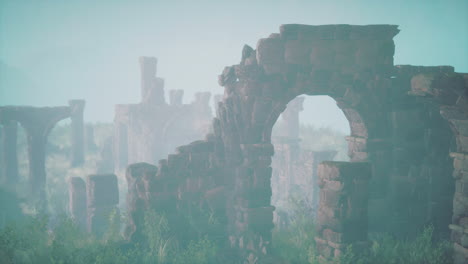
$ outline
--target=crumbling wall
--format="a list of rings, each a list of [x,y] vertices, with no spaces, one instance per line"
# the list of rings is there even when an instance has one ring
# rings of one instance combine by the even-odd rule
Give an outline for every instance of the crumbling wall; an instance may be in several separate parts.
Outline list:
[[[177,234],[181,241],[189,241],[197,236],[203,237],[204,233],[189,227],[188,220],[189,214],[195,214],[201,212],[211,212],[221,225],[226,226],[227,219],[225,214],[226,200],[224,189],[223,167],[220,158],[222,149],[220,140],[209,133],[208,139],[196,141],[188,145],[179,147],[176,154],[169,155],[167,159],[161,160],[158,167],[145,163],[131,164],[127,169],[126,176],[128,186],[127,209],[130,221],[126,229],[125,235],[130,241],[141,242],[145,239],[142,233],[144,222],[144,212],[150,210],[163,214],[168,218],[168,222],[171,227],[178,231]],[[225,228],[222,233],[216,235],[224,236]]]
[[[434,108],[449,125],[451,132],[450,156],[453,160],[452,178],[445,172],[441,174],[429,174],[431,186],[432,197],[437,198],[431,200],[431,211],[437,221],[445,225],[449,222],[450,208],[453,213],[449,227],[451,231],[451,239],[454,243],[454,263],[459,264],[468,262],[467,228],[468,224],[468,194],[467,189],[468,161],[467,157],[468,149],[468,74],[456,74],[451,67],[431,68],[422,69],[418,67],[412,68],[411,81],[411,90],[410,94]],[[428,142],[434,151],[429,157],[436,155],[441,143],[448,139],[444,134],[431,133]],[[432,164],[432,169],[439,173],[440,160]],[[448,184],[452,185],[455,180],[455,192],[446,192]],[[441,156],[443,162],[452,161],[446,157]],[[447,150],[445,146],[442,153],[446,154]],[[453,200],[453,207],[448,205]],[[440,115],[435,115],[438,120]]]
[[[219,215],[223,216],[230,247],[242,258],[261,259],[269,254],[274,208],[271,204],[271,186],[273,146],[271,142],[271,132],[274,124],[289,102],[299,95],[327,95],[335,99],[350,123],[351,134],[348,138],[350,162],[369,162],[371,177],[369,184],[369,229],[373,231],[386,231],[402,236],[411,235],[410,229],[415,230],[427,223],[435,223],[442,237],[449,230],[444,227],[452,190],[450,176],[455,171],[456,186],[451,229],[458,263],[462,263],[467,254],[464,233],[466,213],[466,194],[464,184],[466,153],[467,85],[463,76],[446,67],[427,68],[395,67],[393,63],[394,45],[393,38],[398,32],[397,26],[387,25],[354,26],[344,25],[309,26],[303,25],[282,25],[279,34],[271,34],[268,38],[260,39],[255,50],[248,46],[244,47],[240,64],[227,67],[219,77],[219,82],[225,89],[223,101],[217,106],[217,116],[213,122],[213,134],[205,141],[180,147],[178,152],[160,163],[157,174],[162,190],[154,193],[167,194],[168,201],[176,196],[174,210],[186,210],[184,197],[190,197],[190,204],[201,204],[207,201],[207,194],[213,192],[224,197]],[[419,86],[414,78],[429,71],[433,78]],[[145,209],[157,204],[161,200],[145,198]],[[214,144],[214,149],[198,152],[198,145]],[[455,138],[455,153],[451,149],[451,138]],[[365,210],[366,205],[363,199],[358,208]],[[449,151],[454,158],[452,170]],[[412,200],[405,204],[401,197]]]

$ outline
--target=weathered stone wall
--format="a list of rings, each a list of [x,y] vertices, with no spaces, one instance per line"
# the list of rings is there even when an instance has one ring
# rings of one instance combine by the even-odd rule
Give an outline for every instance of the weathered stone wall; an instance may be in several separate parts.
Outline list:
[[[441,237],[448,232],[447,217],[450,213],[450,198],[454,192],[450,176],[455,170],[456,184],[455,197],[453,201],[452,238],[455,243],[458,264],[466,255],[465,233],[460,232],[466,227],[466,195],[464,184],[466,148],[467,88],[463,75],[455,73],[451,67],[409,67],[393,65],[394,44],[392,39],[398,32],[397,26],[387,25],[356,26],[342,25],[313,26],[299,25],[282,25],[279,33],[260,40],[255,50],[247,46],[243,47],[241,64],[226,67],[218,81],[225,89],[223,101],[218,104],[217,115],[213,122],[213,133],[207,140],[180,147],[178,153],[159,163],[157,178],[165,198],[176,197],[174,210],[187,210],[186,204],[207,204],[207,194],[212,192],[223,196],[219,216],[224,216],[229,244],[242,258],[261,259],[269,253],[274,208],[271,204],[271,159],[275,151],[270,138],[273,126],[290,101],[299,95],[327,95],[335,99],[350,123],[351,134],[348,138],[350,162],[369,162],[372,178],[369,183],[369,230],[374,231],[385,231],[401,236],[410,236],[425,224],[434,223]],[[144,198],[146,209],[157,204],[158,199]],[[428,80],[421,83],[415,78],[420,74],[433,76]],[[206,147],[199,153],[199,144],[203,146],[214,145],[213,149]],[[365,211],[364,198],[357,208]],[[455,157],[452,168],[449,152]]]
[[[168,218],[169,225],[179,231],[177,235],[186,241],[198,235],[202,237],[203,233],[197,235],[198,230],[190,229],[187,222],[188,214],[194,214],[198,212],[211,212],[220,224],[226,226],[226,217],[225,213],[226,201],[224,190],[224,182],[221,162],[219,158],[221,153],[220,140],[209,134],[206,140],[196,141],[188,145],[179,147],[176,154],[169,155],[168,159],[161,160],[158,167],[145,163],[132,164],[127,168],[126,177],[128,186],[127,207],[130,222],[126,229],[126,238],[132,241],[140,243],[143,239],[142,233],[144,222],[144,212],[150,210],[162,213]]]
[[[452,209],[452,205],[445,208],[439,208],[443,205],[446,205],[449,201],[453,201],[453,212],[450,227],[451,231],[451,239],[454,243],[454,263],[459,264],[468,262],[468,237],[467,233],[468,223],[468,200],[467,175],[468,131],[468,74],[462,74],[454,73],[452,67],[430,68],[413,67],[411,77],[411,94],[419,99],[434,107],[436,107],[443,119],[447,121],[450,127],[452,143],[450,147],[450,157],[453,158],[453,177],[455,181],[455,192],[446,192],[444,187],[448,184],[453,184],[453,180],[445,173],[441,175],[431,174],[433,183],[431,191],[435,193],[434,197],[441,197],[432,209],[433,215],[437,215],[440,222],[445,224],[451,219],[447,219],[450,213],[447,208]],[[448,138],[442,135],[438,135],[434,133],[430,143],[437,146]],[[437,162],[431,169],[438,169]],[[453,200],[449,198],[453,195]]]
[[[324,162],[319,165],[318,170],[320,193],[320,201],[316,224],[316,235],[315,239],[318,257],[324,263],[336,263],[333,259],[341,256],[348,246],[352,245],[354,250],[358,252],[368,246],[367,236],[368,230],[368,183],[371,176],[370,164],[358,162]]]

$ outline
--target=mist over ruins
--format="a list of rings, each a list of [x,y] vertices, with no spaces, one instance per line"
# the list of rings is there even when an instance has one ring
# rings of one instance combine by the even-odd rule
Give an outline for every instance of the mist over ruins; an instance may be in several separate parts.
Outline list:
[[[124,88],[128,101],[106,100],[95,87],[95,97],[76,97],[72,89],[63,91],[69,101],[45,106],[17,103],[12,98],[21,98],[20,89],[33,84],[4,67],[0,69],[0,102],[9,102],[0,105],[0,263],[341,263],[432,263],[468,264],[468,74],[448,65],[418,66],[397,64],[394,59],[399,48],[395,40],[406,29],[402,26],[380,23],[357,25],[332,23],[314,24],[291,23],[280,25],[278,30],[257,39],[256,44],[236,47],[238,61],[211,74],[219,86],[214,94],[210,88],[199,86],[197,79],[183,80],[198,70],[180,65],[176,81],[193,83],[189,89],[172,88],[170,79],[160,72],[165,66],[158,54],[134,56],[131,64],[140,79]],[[113,121],[101,119],[100,108],[113,114]],[[178,48],[192,45],[185,42],[175,44]],[[200,69],[206,66],[199,60]]]

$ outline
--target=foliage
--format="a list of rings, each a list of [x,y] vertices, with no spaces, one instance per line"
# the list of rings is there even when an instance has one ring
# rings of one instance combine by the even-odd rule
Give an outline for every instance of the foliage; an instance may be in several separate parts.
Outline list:
[[[309,251],[314,249],[314,232],[315,230],[313,220],[314,218],[310,209],[311,208],[304,203],[307,201],[299,199],[299,197],[290,197],[286,207],[288,211],[288,215],[290,220],[287,228],[280,228],[276,227],[273,233],[273,248],[272,252],[281,259],[290,261],[288,263],[306,263],[309,255]]]
[[[101,240],[81,230],[69,219],[62,215],[56,225],[52,227],[48,218],[39,216],[31,217],[20,223],[11,223],[0,230],[0,258],[3,263],[61,263],[74,264],[97,263],[107,264],[114,263],[172,264],[195,263],[218,263],[216,259],[218,251],[217,246],[207,238],[192,241],[183,249],[171,235],[166,218],[153,212],[149,212],[145,217],[145,232],[148,243],[134,246],[130,245],[119,236],[115,234],[115,226],[111,223],[109,231]],[[116,218],[115,214],[110,218]]]
[[[448,264],[452,263],[452,251],[451,244],[447,241],[434,241],[433,234],[433,227],[429,226],[414,239],[400,240],[392,237],[388,234],[378,234],[371,241],[371,246],[367,251],[361,252],[355,250],[352,245],[348,247],[340,257],[335,259],[333,263],[340,264],[398,264],[402,263],[409,264]],[[293,223],[288,230],[276,230],[273,235],[274,247],[275,254],[280,259],[286,263],[302,263],[319,264],[318,252],[315,249],[315,244],[313,240],[313,222],[310,220],[302,222],[302,221]]]
[[[93,173],[99,155],[96,150],[88,151],[85,165],[81,168],[69,168],[68,154],[70,146],[69,137],[69,124],[63,124],[52,131],[49,141],[47,165],[47,195],[49,202],[49,218],[40,215],[24,216],[20,209],[21,197],[17,197],[11,192],[0,190],[0,221],[0,263],[67,263],[71,264],[94,263],[104,264],[111,263],[173,264],[194,263],[226,263],[233,260],[225,256],[218,242],[227,239],[218,235],[224,230],[213,212],[200,210],[195,206],[190,207],[191,214],[182,217],[185,229],[189,231],[185,237],[177,237],[179,225],[175,224],[165,216],[152,211],[145,212],[145,242],[135,245],[127,243],[120,235],[120,223],[123,222],[121,212],[115,210],[110,217],[110,226],[108,232],[100,239],[82,231],[65,215],[68,199],[66,177],[81,176]],[[440,264],[451,263],[451,245],[445,241],[433,241],[433,227],[427,227],[417,238],[410,240],[402,240],[394,238],[388,234],[375,234],[371,239],[371,247],[365,252],[358,252],[350,245],[338,261],[343,264],[400,264]],[[280,263],[318,263],[318,257],[315,249],[314,232],[314,213],[308,200],[302,194],[290,197],[283,209],[290,217],[287,228],[274,228],[272,254],[274,259],[284,261]],[[317,150],[337,150],[339,153],[335,159],[346,160],[341,156],[346,155],[347,146],[343,134],[327,128],[316,128],[309,126],[302,126],[300,131],[304,149]],[[22,186],[28,186],[24,182],[26,178],[27,166],[25,136],[20,129],[19,142],[19,157]],[[111,126],[102,124],[95,126],[96,143],[99,147],[111,133]],[[249,262],[258,263],[258,259],[252,255]],[[34,212],[34,208],[30,208],[29,212]],[[20,193],[27,193],[20,189]]]

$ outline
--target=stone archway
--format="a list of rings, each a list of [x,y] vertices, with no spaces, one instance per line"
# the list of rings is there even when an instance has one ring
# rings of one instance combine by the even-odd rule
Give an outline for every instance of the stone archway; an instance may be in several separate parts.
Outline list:
[[[319,204],[319,190],[318,165],[324,161],[348,161],[347,155],[348,149],[345,138],[350,134],[348,121],[341,110],[336,105],[336,101],[327,96],[298,96],[288,103],[287,107],[273,128],[272,143],[274,147],[274,154],[272,158],[272,172],[271,185],[272,191],[271,204],[275,207],[274,216],[275,230],[288,230],[292,220],[298,217],[309,217],[311,222],[316,218]],[[343,126],[347,126],[347,132],[342,131]]]
[[[301,94],[312,95],[327,95],[335,99],[350,123],[349,151],[352,162],[373,160],[373,152],[378,151],[382,142],[388,141],[388,120],[385,115],[386,98],[385,94],[389,92],[393,66],[393,36],[398,33],[397,26],[326,26],[318,27],[298,25],[283,25],[280,30],[280,34],[273,34],[268,38],[259,40],[256,51],[245,45],[240,64],[226,68],[220,78],[220,84],[225,87],[225,99],[218,111],[225,150],[226,160],[233,167],[235,183],[232,208],[237,217],[230,219],[233,233],[231,244],[239,246],[245,255],[267,253],[271,237],[271,219],[274,208],[270,206],[271,191],[270,187],[272,146],[271,135],[273,125],[290,100]],[[381,186],[380,181],[386,178],[385,172],[373,167],[374,182]]]
[[[23,127],[27,135],[29,169],[28,188],[28,193],[32,201],[37,202],[38,210],[45,210],[46,206],[45,190],[46,178],[46,144],[48,135],[55,125],[62,119],[71,118],[72,133],[71,138],[72,147],[71,164],[73,166],[81,165],[84,161],[83,141],[84,137],[83,120],[83,112],[85,104],[85,100],[69,100],[69,106],[51,107],[11,106],[0,107],[0,122],[3,126],[3,157],[2,166],[6,172],[7,184],[16,184],[18,180],[18,165],[16,148],[17,130],[18,123]]]
[[[435,216],[430,212],[439,210],[434,201],[446,206],[449,202],[450,188],[440,196],[432,191],[438,187],[429,181],[436,173],[430,172],[432,162],[449,149],[448,137],[455,136],[458,149],[453,153],[457,187],[454,203],[453,236],[459,258],[468,255],[463,247],[461,230],[466,229],[466,155],[466,122],[467,112],[466,83],[460,84],[454,93],[446,93],[453,85],[442,78],[434,78],[421,90],[411,86],[411,78],[420,73],[448,75],[460,79],[460,75],[445,67],[393,66],[394,45],[393,38],[399,31],[396,25],[349,26],[343,25],[309,26],[305,25],[282,25],[279,34],[271,34],[268,38],[260,39],[255,50],[244,45],[240,64],[226,67],[218,80],[225,90],[223,101],[218,104],[216,117],[213,122],[213,132],[203,140],[180,147],[141,180],[142,190],[133,191],[133,196],[143,200],[153,208],[163,201],[174,199],[176,204],[191,203],[217,203],[218,214],[224,221],[228,246],[243,258],[261,259],[269,254],[273,224],[270,181],[272,172],[271,161],[274,150],[271,140],[273,126],[290,101],[298,95],[327,95],[335,99],[350,123],[351,135],[347,138],[351,163],[324,163],[322,171],[339,171],[335,176],[339,178],[349,172],[364,171],[362,178],[351,178],[358,182],[357,190],[367,190],[367,178],[371,175],[368,207],[366,195],[359,200],[358,212],[369,212],[369,230],[389,232],[402,237],[416,231]],[[440,130],[438,107],[442,108],[442,114],[452,126],[452,136],[443,126]],[[447,176],[453,172],[444,160],[444,169],[437,173]],[[364,240],[368,227],[360,226],[359,240]],[[440,148],[426,142],[443,137]],[[129,170],[126,178],[136,179],[138,175]],[[170,208],[174,214],[183,214],[177,211],[183,205]],[[439,98],[440,103],[431,104],[431,96]],[[401,203],[401,197],[405,197],[412,203]],[[418,100],[410,92],[425,97]],[[443,230],[446,219],[439,223]],[[367,224],[366,215],[360,221]],[[156,185],[162,187],[157,190],[151,189]],[[322,242],[328,242],[323,233]],[[420,214],[415,218],[414,209]],[[142,227],[132,226],[133,231]],[[431,89],[439,85],[441,89]]]

